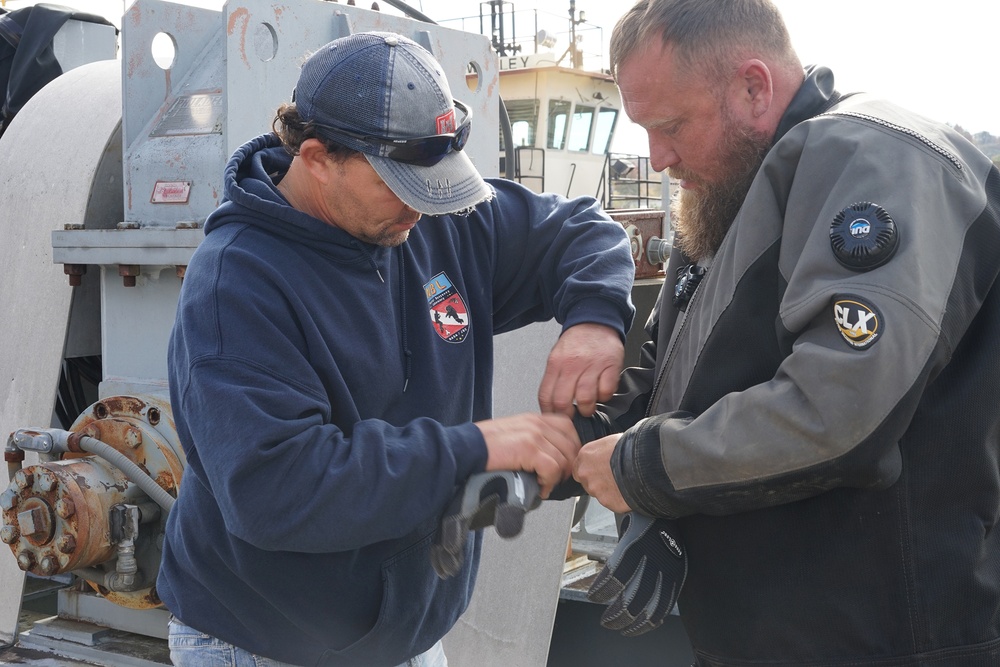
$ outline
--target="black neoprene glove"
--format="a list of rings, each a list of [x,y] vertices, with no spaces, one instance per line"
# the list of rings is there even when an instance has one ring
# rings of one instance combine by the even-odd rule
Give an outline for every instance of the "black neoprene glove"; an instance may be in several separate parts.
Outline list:
[[[608,629],[620,631],[626,637],[637,636],[654,629],[661,624],[674,606],[687,574],[687,555],[678,538],[676,522],[666,519],[655,519],[636,512],[631,512],[625,515],[619,528],[619,544],[591,586],[587,594],[591,601],[609,605],[601,617],[601,625]]]
[[[574,412],[573,423],[581,443],[585,445],[590,442],[606,436],[613,432],[609,418],[604,414],[598,411],[589,417],[583,417],[578,412]],[[547,500],[563,500],[568,498],[587,495],[581,484],[571,477],[556,485],[549,495]]]
[[[494,525],[498,534],[504,538],[513,538],[521,532],[525,514],[539,506],[541,502],[539,485],[534,474],[520,471],[498,471],[473,474],[458,491],[443,515],[432,542],[430,554],[432,565],[439,577],[443,579],[453,576],[459,572],[464,561],[466,542],[471,531]]]

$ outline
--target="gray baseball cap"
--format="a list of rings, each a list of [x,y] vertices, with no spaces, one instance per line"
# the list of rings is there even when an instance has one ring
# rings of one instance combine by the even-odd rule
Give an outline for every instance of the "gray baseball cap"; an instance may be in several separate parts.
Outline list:
[[[293,98],[302,119],[315,125],[324,137],[363,153],[377,173],[403,202],[420,213],[431,215],[461,213],[492,197],[492,193],[463,149],[471,130],[471,109],[453,98],[439,62],[419,44],[401,35],[387,32],[365,32],[334,40],[317,51],[303,65]]]

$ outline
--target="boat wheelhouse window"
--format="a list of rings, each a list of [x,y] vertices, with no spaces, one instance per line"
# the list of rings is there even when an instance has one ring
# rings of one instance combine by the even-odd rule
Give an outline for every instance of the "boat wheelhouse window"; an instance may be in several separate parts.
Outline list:
[[[597,118],[594,141],[592,152],[596,154],[605,154],[608,150],[615,126],[617,117],[617,110],[612,108],[604,107],[599,109]]]
[[[516,100],[504,101],[511,124],[512,143],[515,147],[534,146],[538,122],[539,100]],[[502,131],[500,141],[501,150],[505,150]]]
[[[567,150],[580,152],[587,151],[590,143],[592,124],[594,113],[594,108],[589,106],[577,105],[573,113]]]
[[[566,145],[568,119],[571,106],[570,101],[556,100],[550,100],[549,104],[548,123],[547,147],[554,149],[563,149]]]

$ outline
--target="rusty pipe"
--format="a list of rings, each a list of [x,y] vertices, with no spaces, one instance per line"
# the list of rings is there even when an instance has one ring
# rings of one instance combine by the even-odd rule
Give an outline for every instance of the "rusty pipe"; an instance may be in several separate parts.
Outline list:
[[[128,479],[134,483],[165,511],[169,513],[175,499],[133,462],[110,445],[90,436],[85,435],[78,438],[80,450],[96,455],[112,464],[124,473]],[[18,448],[46,453],[66,453],[73,450],[70,439],[78,435],[61,429],[27,429],[17,429],[11,439]]]

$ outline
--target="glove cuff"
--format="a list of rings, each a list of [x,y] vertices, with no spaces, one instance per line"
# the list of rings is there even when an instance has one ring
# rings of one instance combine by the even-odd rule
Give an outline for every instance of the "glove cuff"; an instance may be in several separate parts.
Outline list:
[[[609,418],[603,413],[598,411],[593,415],[589,417],[584,417],[575,411],[573,417],[573,423],[582,444],[586,444],[589,442],[602,438],[613,433]]]

